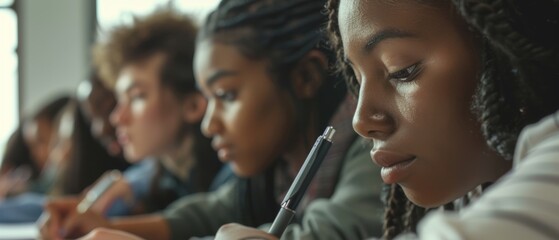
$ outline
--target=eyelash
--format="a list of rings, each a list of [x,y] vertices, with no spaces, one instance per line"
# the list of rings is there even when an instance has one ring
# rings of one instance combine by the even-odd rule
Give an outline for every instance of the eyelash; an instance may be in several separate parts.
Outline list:
[[[410,82],[414,80],[419,74],[423,68],[422,67],[422,62],[418,62],[414,64],[403,69],[397,71],[388,75],[388,79],[391,80],[393,79],[402,82]]]
[[[219,90],[215,92],[215,97],[220,99],[224,101],[231,101],[235,100],[236,96],[236,92],[232,91]]]
[[[145,94],[143,93],[137,93],[135,94],[131,94],[130,98],[132,101],[139,100],[143,100],[145,98]]]

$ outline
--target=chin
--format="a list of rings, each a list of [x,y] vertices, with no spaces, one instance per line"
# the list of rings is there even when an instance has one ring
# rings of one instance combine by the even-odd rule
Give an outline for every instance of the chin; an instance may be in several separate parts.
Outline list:
[[[125,149],[124,154],[125,159],[130,163],[137,163],[144,159],[145,158],[139,155],[133,151],[131,150]]]
[[[252,169],[245,169],[241,167],[240,168],[237,164],[233,163],[231,167],[232,167],[232,170],[236,176],[243,178],[249,178],[254,176],[257,175]]]
[[[447,198],[439,195],[433,194],[419,193],[408,188],[403,187],[404,192],[407,198],[413,203],[418,206],[425,208],[434,208],[439,207],[449,202],[453,201],[452,199],[448,200],[447,199]]]

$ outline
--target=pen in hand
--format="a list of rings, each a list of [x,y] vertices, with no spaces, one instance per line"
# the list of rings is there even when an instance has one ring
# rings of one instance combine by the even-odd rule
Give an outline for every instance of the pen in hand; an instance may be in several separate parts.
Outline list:
[[[120,171],[116,170],[112,170],[112,171],[105,173],[99,181],[89,190],[87,192],[83,198],[76,207],[76,213],[82,214],[86,212],[100,199],[102,195],[122,177]],[[49,219],[51,217],[48,211],[44,211],[42,215],[39,218],[36,223],[40,229],[47,227],[49,227],[44,224],[49,224]]]
[[[83,213],[90,209],[93,204],[98,201],[103,194],[115,183],[121,178],[121,173],[117,170],[113,170],[105,174],[101,180],[92,188],[88,191],[82,201],[77,205],[76,209],[78,213]]]
[[[303,196],[311,181],[325,157],[332,143],[332,138],[335,132],[335,128],[328,126],[322,135],[319,136],[301,168],[298,173],[285,197],[281,205],[281,207],[268,233],[280,238],[286,228],[295,214],[295,210]]]

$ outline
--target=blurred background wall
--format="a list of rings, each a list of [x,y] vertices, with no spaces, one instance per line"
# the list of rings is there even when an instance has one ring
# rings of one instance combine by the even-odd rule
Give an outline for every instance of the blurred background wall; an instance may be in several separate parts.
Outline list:
[[[210,10],[218,4],[219,0],[31,0],[0,0],[0,157],[3,153],[5,142],[11,133],[17,126],[20,117],[33,111],[45,101],[61,93],[73,92],[79,82],[88,77],[90,62],[90,47],[97,37],[102,37],[101,31],[117,24],[132,22],[132,15],[144,15],[159,7],[170,5],[185,13],[192,15],[200,22]]]

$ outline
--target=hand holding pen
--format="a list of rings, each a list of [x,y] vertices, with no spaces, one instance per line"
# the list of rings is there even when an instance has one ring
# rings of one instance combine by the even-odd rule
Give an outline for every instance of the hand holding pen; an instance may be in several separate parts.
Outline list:
[[[335,128],[328,126],[322,135],[319,136],[292,184],[283,201],[279,212],[274,221],[268,233],[280,238],[286,228],[295,214],[295,211],[300,201],[303,197],[311,181],[325,157],[332,143],[332,138],[335,132]]]
[[[42,239],[57,239],[77,236],[82,234],[82,232],[98,227],[108,226],[108,221],[104,219],[102,215],[93,213],[88,211],[95,202],[116,182],[122,177],[119,171],[112,171],[105,174],[101,178],[85,195],[81,200],[75,197],[69,197],[53,200],[47,203],[43,213],[37,222]]]

